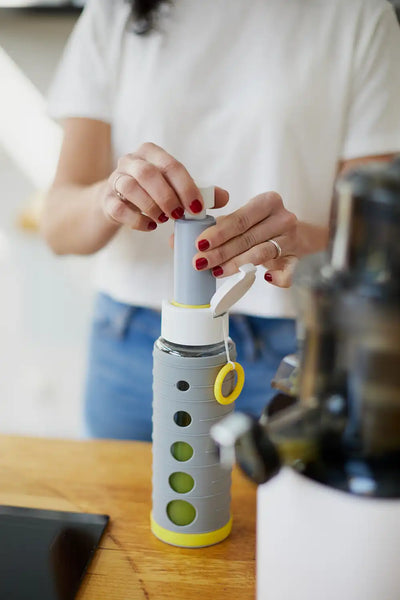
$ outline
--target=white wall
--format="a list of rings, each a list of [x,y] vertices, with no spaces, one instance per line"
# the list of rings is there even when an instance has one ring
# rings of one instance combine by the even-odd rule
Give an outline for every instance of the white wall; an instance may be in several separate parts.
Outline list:
[[[77,437],[81,434],[81,408],[85,363],[85,351],[91,301],[90,274],[93,259],[54,257],[35,233],[22,232],[16,225],[17,214],[26,206],[31,195],[50,181],[54,167],[57,143],[57,133],[45,117],[43,99],[66,39],[76,19],[76,14],[32,12],[0,9],[0,377],[0,431],[41,435]]]

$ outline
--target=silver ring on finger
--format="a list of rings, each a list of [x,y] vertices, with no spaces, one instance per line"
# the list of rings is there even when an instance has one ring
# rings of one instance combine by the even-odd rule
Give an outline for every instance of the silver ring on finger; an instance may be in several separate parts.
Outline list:
[[[276,252],[275,256],[273,258],[274,260],[280,258],[282,255],[282,249],[281,247],[276,240],[272,239],[270,239],[267,241],[271,243],[274,245]]]
[[[115,179],[113,185],[113,190],[116,195],[120,200],[125,201],[127,200],[125,196],[117,189],[117,183],[120,178],[124,176],[121,174],[119,174]]]

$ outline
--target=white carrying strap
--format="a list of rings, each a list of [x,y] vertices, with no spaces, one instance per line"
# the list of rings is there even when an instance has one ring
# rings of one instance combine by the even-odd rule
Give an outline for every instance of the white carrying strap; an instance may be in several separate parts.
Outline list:
[[[223,334],[224,338],[224,342],[227,359],[227,364],[231,365],[234,370],[235,368],[235,363],[230,359],[229,348],[228,339],[229,341],[228,330],[228,322],[225,320],[222,325]]]

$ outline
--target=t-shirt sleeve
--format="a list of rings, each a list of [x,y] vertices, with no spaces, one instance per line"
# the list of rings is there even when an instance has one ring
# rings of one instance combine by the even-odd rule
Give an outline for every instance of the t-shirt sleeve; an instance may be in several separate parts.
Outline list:
[[[346,132],[341,156],[344,160],[363,156],[395,153],[400,152],[400,29],[393,9],[388,3],[382,3],[380,11],[376,17],[367,21],[364,30],[368,30],[367,35],[360,34],[354,60],[354,69],[351,88]]]
[[[109,62],[110,26],[107,8],[107,0],[89,0],[76,25],[67,43],[48,94],[48,114],[55,119],[61,119],[69,117],[83,117],[110,122],[111,112],[110,73]]]

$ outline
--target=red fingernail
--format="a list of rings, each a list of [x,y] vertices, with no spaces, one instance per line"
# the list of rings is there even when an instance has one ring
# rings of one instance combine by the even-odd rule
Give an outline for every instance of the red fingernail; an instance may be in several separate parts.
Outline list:
[[[147,229],[150,231],[155,230],[157,228],[157,224],[154,222],[152,221],[148,223]]]
[[[222,275],[223,273],[224,272],[222,267],[221,266],[217,266],[212,269],[213,276],[218,277]]]
[[[196,214],[201,212],[203,210],[203,206],[201,202],[197,199],[191,202],[190,207],[191,212]]]
[[[207,267],[208,265],[208,260],[205,258],[199,258],[198,260],[197,258],[195,265],[197,270],[201,270]]]
[[[203,239],[199,241],[197,245],[200,252],[201,251],[205,251],[210,247],[210,243],[205,239]]]
[[[171,212],[171,216],[176,220],[181,219],[184,214],[184,210],[182,207],[178,207],[173,211]]]
[[[264,279],[268,282],[272,282],[273,279],[271,274],[268,272],[266,272],[264,276]]]
[[[160,213],[162,214],[158,217],[158,221],[161,223],[164,223],[168,221],[169,220],[168,216],[164,213]]]

